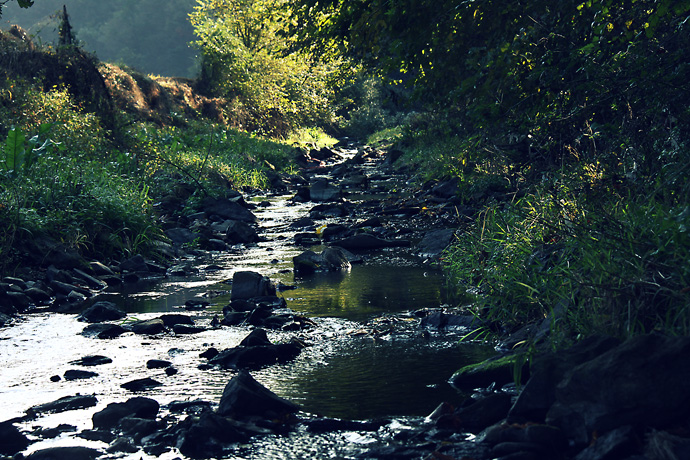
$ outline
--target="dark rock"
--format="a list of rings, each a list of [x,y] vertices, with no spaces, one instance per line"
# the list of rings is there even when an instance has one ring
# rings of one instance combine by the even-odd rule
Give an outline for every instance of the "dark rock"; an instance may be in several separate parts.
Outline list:
[[[165,373],[167,376],[171,376],[176,374],[179,372],[176,368],[172,367],[168,367],[165,369]]]
[[[547,411],[555,401],[556,387],[566,374],[576,366],[596,357],[620,344],[619,340],[611,337],[599,336],[592,336],[567,349],[556,352],[537,355],[533,360],[530,369],[531,376],[520,393],[509,414],[508,421],[520,423],[527,421],[544,421]]]
[[[178,314],[164,314],[159,317],[160,320],[162,320],[165,326],[171,328],[176,325],[180,324],[189,325],[194,325],[194,319],[188,315]]]
[[[456,196],[459,190],[459,178],[452,178],[452,179],[442,182],[438,184],[432,188],[432,193],[436,196],[447,199],[454,198],[452,197]]]
[[[26,252],[29,259],[35,265],[39,265],[45,267],[52,265],[61,269],[70,269],[78,267],[83,263],[83,259],[77,250],[47,237],[40,237],[30,238],[26,243]]]
[[[318,271],[346,271],[350,269],[351,265],[345,253],[340,248],[326,248],[320,255],[312,251],[306,251],[297,256],[293,257],[293,262],[295,273],[303,275],[314,273]]]
[[[440,229],[427,232],[417,246],[417,248],[420,254],[427,257],[438,257],[449,245],[453,241],[455,233],[455,229]]]
[[[542,445],[525,442],[506,442],[504,443],[498,444],[492,448],[490,452],[491,458],[494,458],[504,460],[540,460],[544,458],[551,458],[545,456],[546,453]]]
[[[93,262],[89,262],[89,267],[91,272],[96,276],[111,276],[115,274],[109,267],[100,262],[96,261],[91,261]]]
[[[95,449],[84,447],[53,447],[49,448],[38,450],[25,457],[26,460],[63,460],[67,459],[72,460],[93,460],[103,455],[103,452]]]
[[[92,276],[81,270],[75,268],[73,271],[77,277],[85,283],[90,289],[99,290],[104,289],[108,287],[106,283]]]
[[[96,406],[97,402],[96,396],[92,395],[77,395],[75,396],[70,396],[64,397],[52,402],[38,405],[32,407],[26,412],[31,414],[58,413],[74,410],[82,409]]]
[[[315,233],[296,233],[294,236],[295,244],[299,246],[312,246],[321,244],[321,240],[319,236]]]
[[[0,313],[0,327],[4,327],[9,326],[12,322],[13,321],[12,317],[4,313]]]
[[[18,428],[8,421],[0,423],[0,454],[11,456],[27,448],[30,443],[29,439],[24,434],[20,432]]]
[[[2,279],[2,282],[8,284],[12,285],[13,284],[17,286],[18,286],[21,291],[24,291],[28,289],[28,286],[24,280],[20,278],[7,276]]]
[[[596,440],[588,447],[575,456],[575,460],[615,460],[625,458],[635,452],[638,443],[634,429],[630,426],[624,426],[601,435],[597,436]]]
[[[361,233],[356,235],[342,239],[333,241],[331,244],[349,250],[365,250],[395,247],[406,247],[410,246],[410,242],[406,240],[386,240],[367,233]]]
[[[149,369],[157,369],[170,367],[172,364],[172,362],[166,360],[152,359],[147,361],[146,366]]]
[[[256,230],[244,222],[238,221],[231,221],[229,224],[225,233],[226,241],[232,244],[248,244],[260,241],[260,238]]]
[[[276,395],[255,380],[248,371],[241,370],[226,386],[221,397],[217,412],[219,415],[239,417],[256,416],[267,418],[275,418],[281,415],[293,413],[299,410],[298,406]]]
[[[212,407],[212,403],[208,401],[198,399],[191,401],[175,401],[171,402],[168,406],[168,410],[173,413],[201,414],[199,413],[210,411]]]
[[[686,420],[690,405],[690,366],[684,358],[690,353],[690,337],[667,337],[655,334],[635,337],[593,359],[574,367],[557,386],[556,399],[546,416],[547,423],[560,427],[574,443],[588,443],[593,432],[604,433],[625,425],[656,427],[668,426]]]
[[[233,277],[231,299],[249,299],[264,296],[276,296],[276,291],[275,286],[268,277],[263,276],[258,273],[250,271],[239,271],[234,273]]]
[[[96,337],[100,339],[110,339],[115,338],[129,331],[119,325],[110,324],[96,323],[97,324],[92,324],[86,327],[82,330],[81,334],[87,337]]]
[[[20,312],[23,312],[29,309],[34,303],[32,299],[27,295],[21,292],[8,292],[5,294],[15,309]]]
[[[204,309],[210,305],[210,302],[205,300],[199,299],[190,299],[186,301],[185,302],[185,309],[189,311],[199,311]]]
[[[228,418],[207,411],[198,417],[189,417],[177,427],[178,435],[176,444],[182,454],[187,457],[194,458],[223,458],[224,448],[230,444],[247,441],[248,437],[244,432],[238,429],[235,423]]]
[[[198,355],[202,358],[209,359],[211,359],[219,354],[219,352],[216,348],[212,347]]]
[[[58,375],[54,375],[50,377],[50,381],[53,382],[57,382],[61,381],[62,378]]]
[[[135,453],[139,451],[139,448],[134,444],[134,440],[128,437],[120,437],[111,443],[111,445],[105,450],[109,453]]]
[[[343,234],[349,230],[347,226],[336,224],[328,224],[321,232],[321,237],[326,241],[331,240],[334,236]]]
[[[262,367],[274,364],[287,362],[297,357],[301,351],[302,346],[294,342],[289,343],[247,347],[237,347],[225,350],[210,360],[210,364],[219,365],[224,368],[229,369],[258,369]]]
[[[291,223],[289,227],[293,229],[300,229],[311,228],[315,226],[315,221],[309,217],[303,217]]]
[[[366,227],[377,228],[382,226],[382,224],[381,219],[378,217],[372,217],[360,222],[359,222],[354,225],[353,224],[353,228],[368,228]]]
[[[70,364],[77,365],[86,366],[84,367],[97,366],[112,363],[112,359],[104,356],[98,355],[91,355],[80,358],[79,360],[71,361]]]
[[[132,392],[142,392],[163,385],[163,384],[153,379],[147,377],[147,378],[138,379],[125,383],[119,386],[125,389]]]
[[[439,311],[433,312],[422,318],[420,324],[422,327],[435,329],[456,328],[474,328],[479,327],[482,323],[480,319],[473,315],[450,314]]]
[[[162,333],[165,329],[165,325],[162,319],[155,319],[140,321],[136,322],[131,325],[131,329],[135,334],[144,335],[154,335]]]
[[[126,313],[120,309],[113,303],[105,301],[99,301],[94,304],[83,312],[78,319],[81,321],[85,321],[91,323],[96,323],[106,321],[110,321],[122,319],[126,317]]]
[[[142,397],[134,397],[123,403],[109,403],[106,408],[92,415],[92,420],[94,428],[99,429],[111,429],[116,427],[123,418],[128,417],[134,417],[148,419],[155,419],[160,408],[159,403],[153,399]]]
[[[151,434],[161,428],[162,428],[161,424],[155,420],[129,416],[121,419],[118,425],[123,434],[133,437],[135,441],[140,442],[142,438]]]
[[[257,217],[246,208],[237,202],[230,199],[224,198],[207,197],[202,201],[203,210],[209,215],[215,215],[225,220],[235,220],[245,222],[253,223],[257,221]]]
[[[439,428],[450,429],[457,431],[467,431],[476,433],[505,418],[512,404],[510,395],[505,393],[493,393],[473,403],[466,407],[460,408],[450,415],[441,415],[435,423]]]
[[[257,328],[250,332],[250,334],[241,341],[239,345],[245,347],[260,346],[271,345],[272,344],[268,338],[266,331],[260,328]]]
[[[339,200],[342,196],[342,192],[340,188],[328,183],[326,180],[321,179],[314,182],[309,189],[309,196],[312,201],[326,202]]]
[[[63,282],[55,280],[53,280],[49,283],[49,287],[57,294],[60,294],[66,296],[73,292],[77,292],[82,294],[85,296],[90,296],[91,294],[88,290],[80,287],[73,284]]]
[[[36,287],[32,287],[27,289],[24,293],[31,298],[33,302],[38,303],[42,303],[50,301],[50,296],[47,291]]]
[[[249,312],[234,312],[230,311],[225,314],[223,319],[221,322],[222,325],[229,326],[233,326],[240,325],[246,322],[249,316]]]
[[[178,227],[165,230],[166,235],[174,245],[179,246],[191,243],[201,238],[203,236],[199,233],[193,232],[186,228],[182,228]]]
[[[94,372],[81,370],[69,370],[64,373],[64,378],[68,381],[86,379],[92,378],[98,376],[98,374]]]
[[[52,428],[39,428],[33,431],[32,434],[39,437],[46,439],[53,439],[59,436],[63,433],[76,432],[77,430],[77,426],[65,424],[61,424],[56,427]]]
[[[173,332],[178,335],[199,334],[197,333],[205,332],[207,329],[203,327],[193,326],[181,324],[177,324],[172,327]]]
[[[138,254],[128,259],[127,259],[120,263],[120,271],[139,272],[148,272],[149,268],[143,256]]]

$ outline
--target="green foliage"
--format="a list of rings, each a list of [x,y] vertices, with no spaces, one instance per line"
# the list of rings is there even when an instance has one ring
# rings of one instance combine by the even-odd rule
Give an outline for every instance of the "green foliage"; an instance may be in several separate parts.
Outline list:
[[[285,24],[290,22],[290,3],[284,0],[257,1],[249,0],[234,0],[230,1],[206,0],[199,1],[191,18],[198,39],[197,44],[201,51],[202,65],[200,86],[208,92],[231,100],[234,104],[232,110],[236,115],[244,114],[246,130],[276,136],[284,136],[297,127],[329,123],[334,118],[329,106],[334,92],[329,85],[337,70],[334,66],[315,63],[310,55],[293,50],[291,42],[280,32]]]
[[[486,318],[500,322],[510,328],[548,318],[553,329],[572,339],[579,334],[606,333],[624,336],[660,329],[673,333],[690,334],[690,293],[687,287],[690,271],[683,261],[690,256],[690,241],[687,234],[689,213],[686,205],[670,206],[642,199],[625,199],[589,200],[571,189],[572,181],[562,180],[513,203],[498,203],[487,208],[444,257],[445,265],[462,291],[473,294],[475,308]]]

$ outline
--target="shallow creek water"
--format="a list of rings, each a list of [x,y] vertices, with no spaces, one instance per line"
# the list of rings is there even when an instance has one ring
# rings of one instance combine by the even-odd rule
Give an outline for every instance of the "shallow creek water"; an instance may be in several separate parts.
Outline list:
[[[368,253],[363,264],[353,265],[351,272],[294,278],[291,259],[303,250],[290,243],[293,232],[287,224],[306,213],[310,205],[292,205],[286,196],[268,198],[272,205],[255,211],[267,241],[229,253],[218,253],[188,261],[200,268],[198,276],[145,281],[122,292],[103,292],[98,298],[114,302],[129,312],[129,319],[149,319],[167,311],[191,314],[198,325],[208,325],[229,301],[232,275],[237,270],[255,270],[295,289],[282,291],[289,308],[314,319],[317,325],[313,330],[296,333],[269,332],[269,338],[276,343],[297,335],[309,345],[294,362],[270,367],[252,373],[256,379],[277,394],[301,405],[306,413],[346,419],[390,418],[388,430],[430,413],[441,401],[460,401],[462,397],[446,382],[455,369],[487,357],[492,350],[485,346],[457,344],[462,332],[424,332],[413,317],[394,314],[441,305],[444,301],[443,276],[433,268],[419,266],[411,256],[398,249]],[[96,394],[100,403],[94,408],[43,416],[23,426],[51,428],[63,424],[75,425],[78,431],[91,428],[91,416],[109,403],[124,401],[134,395],[119,386],[137,378],[152,377],[164,385],[145,394],[164,406],[172,401],[202,399],[216,403],[233,372],[220,370],[200,370],[196,367],[205,361],[198,355],[212,346],[221,350],[236,346],[250,332],[250,327],[224,327],[189,336],[142,337],[130,333],[113,340],[99,340],[79,335],[85,324],[77,321],[75,315],[44,313],[27,316],[14,326],[0,331],[0,401],[3,420],[22,415],[29,407],[77,394]],[[286,437],[269,437],[254,440],[249,446],[238,446],[236,458],[348,458],[385,438],[385,433],[343,433],[316,435],[299,430]],[[78,439],[73,432],[32,445],[29,451],[56,445],[84,445],[106,448],[105,444]],[[51,382],[51,376],[62,376],[67,369],[83,369],[97,372],[99,376],[84,380]],[[69,363],[87,355],[105,355],[114,362],[86,369]],[[145,363],[150,359],[168,359],[179,372],[168,377],[163,370],[148,370]],[[200,297],[212,304],[202,311],[184,312],[184,301]],[[392,323],[403,332],[379,336],[360,332],[365,321],[370,332],[372,328],[384,330]],[[140,452],[130,458],[150,458]],[[158,458],[180,457],[171,453]]]

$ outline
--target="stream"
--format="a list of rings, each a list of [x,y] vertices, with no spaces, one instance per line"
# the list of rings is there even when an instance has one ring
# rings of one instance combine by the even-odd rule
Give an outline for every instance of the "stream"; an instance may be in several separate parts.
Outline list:
[[[222,349],[234,347],[254,328],[248,325],[211,327],[214,317],[221,317],[231,295],[230,281],[236,271],[255,271],[290,289],[279,291],[289,309],[316,322],[316,327],[296,332],[267,331],[271,342],[286,342],[295,336],[308,345],[294,361],[265,367],[251,373],[255,379],[276,394],[301,406],[303,413],[348,420],[386,420],[379,431],[315,433],[299,428],[284,436],[260,436],[228,453],[227,458],[245,459],[302,458],[353,458],[375,445],[384,445],[405,427],[417,426],[442,401],[460,403],[465,397],[447,383],[453,372],[464,365],[480,361],[495,353],[488,345],[458,343],[467,330],[429,330],[421,328],[415,311],[442,307],[447,300],[443,275],[435,266],[422,263],[411,248],[388,248],[361,252],[362,263],[353,264],[350,271],[319,273],[297,278],[291,259],[306,249],[293,244],[295,231],[289,224],[308,214],[314,203],[294,203],[292,194],[248,196],[247,200],[264,204],[254,210],[264,241],[221,252],[192,252],[185,261],[196,268],[195,275],[159,277],[99,293],[97,299],[111,301],[128,313],[128,320],[146,320],[167,312],[191,315],[197,325],[209,328],[200,334],[144,336],[129,333],[112,340],[99,340],[79,334],[85,326],[75,315],[43,312],[24,316],[14,326],[0,330],[0,398],[3,420],[22,416],[28,408],[78,394],[95,394],[99,400],[96,407],[44,415],[19,425],[23,431],[67,426],[56,438],[37,437],[25,454],[48,447],[77,445],[105,449],[109,444],[79,438],[77,433],[91,428],[91,416],[110,403],[125,401],[133,395],[119,385],[135,379],[150,377],[164,384],[145,393],[160,403],[163,418],[170,402],[202,399],[216,404],[234,372],[220,369],[199,369],[200,354],[211,347]],[[113,362],[89,368],[98,374],[88,379],[50,381],[71,369],[85,369],[72,363],[87,355],[104,355]],[[351,193],[346,199],[355,203],[391,194],[391,176],[381,176],[380,183],[372,182],[365,193]],[[108,458],[182,458],[174,449],[156,457],[141,452],[118,454]],[[152,359],[169,360],[177,373],[170,375],[163,369],[147,369],[146,362]],[[191,299],[209,303],[201,310],[185,311],[185,303]],[[369,176],[378,172],[376,161],[362,166]],[[317,224],[340,223],[343,218],[326,218]]]

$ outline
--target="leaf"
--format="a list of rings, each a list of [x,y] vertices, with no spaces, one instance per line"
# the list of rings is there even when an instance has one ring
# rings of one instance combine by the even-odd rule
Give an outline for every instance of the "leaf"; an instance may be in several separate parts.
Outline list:
[[[5,166],[7,170],[15,170],[23,164],[25,148],[25,135],[20,131],[15,128],[15,129],[10,130],[7,136],[5,144]]]

